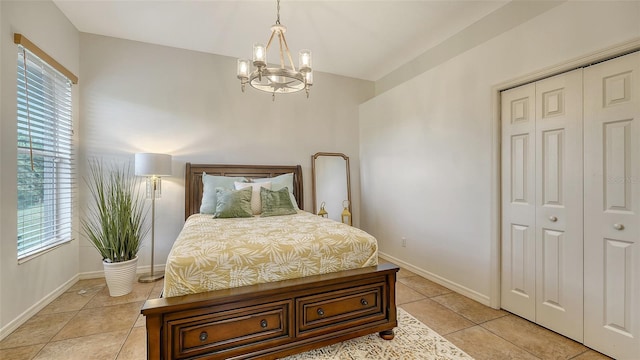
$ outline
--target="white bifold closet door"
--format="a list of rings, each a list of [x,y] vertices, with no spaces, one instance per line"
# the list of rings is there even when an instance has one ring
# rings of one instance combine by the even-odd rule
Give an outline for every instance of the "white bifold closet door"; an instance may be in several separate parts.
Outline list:
[[[628,55],[586,68],[584,72],[585,124],[584,137],[585,163],[585,344],[618,359],[640,359],[640,52]]]
[[[583,197],[582,70],[580,69],[502,92],[502,271],[501,302],[503,308],[578,341],[583,340]]]

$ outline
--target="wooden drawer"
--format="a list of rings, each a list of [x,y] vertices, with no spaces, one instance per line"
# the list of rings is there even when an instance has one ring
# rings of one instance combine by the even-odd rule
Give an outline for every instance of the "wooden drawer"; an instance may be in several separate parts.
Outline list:
[[[385,319],[386,315],[384,300],[384,282],[380,282],[347,289],[341,289],[296,299],[297,327],[296,331],[298,335],[335,331],[340,329],[349,328],[357,325]]]
[[[233,347],[233,352],[237,352],[239,348],[251,346],[256,349],[260,348],[259,343],[266,340],[274,340],[280,338],[285,340],[291,337],[291,331],[288,321],[292,301],[282,301],[274,303],[256,305],[234,310],[189,317],[181,320],[170,321],[166,324],[170,328],[168,333],[172,338],[167,340],[172,346],[172,358],[185,358],[204,353],[210,354],[215,353],[219,354],[221,359],[229,355],[228,350]],[[203,312],[208,310],[203,308]]]

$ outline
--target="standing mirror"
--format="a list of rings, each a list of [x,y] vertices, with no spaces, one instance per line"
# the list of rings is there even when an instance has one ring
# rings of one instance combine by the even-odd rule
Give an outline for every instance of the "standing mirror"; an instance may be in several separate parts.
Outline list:
[[[324,209],[327,213],[327,217],[336,221],[342,222],[343,204],[347,205],[348,212],[352,213],[350,186],[350,178],[349,157],[341,153],[334,153],[318,152],[312,156],[312,175],[313,209],[314,214],[318,214],[321,208],[321,204],[324,203]]]

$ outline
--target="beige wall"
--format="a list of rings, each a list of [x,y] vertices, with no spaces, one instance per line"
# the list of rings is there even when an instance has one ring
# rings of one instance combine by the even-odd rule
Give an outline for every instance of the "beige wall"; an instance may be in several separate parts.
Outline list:
[[[20,321],[35,313],[44,302],[77,278],[78,271],[78,240],[73,241],[22,264],[17,264],[17,210],[16,173],[17,168],[16,89],[17,85],[16,74],[17,47],[13,42],[13,32],[21,33],[74,73],[79,74],[79,33],[52,2],[18,1],[1,1],[0,5],[1,19],[0,23],[1,69],[0,87],[2,96],[0,103],[1,114],[0,129],[0,193],[2,197],[0,204],[0,339],[5,336],[18,325]],[[73,87],[73,103],[77,110],[78,100],[77,85]],[[77,115],[74,120],[77,124]]]
[[[131,159],[135,152],[157,152],[173,154],[173,176],[162,180],[162,200],[156,201],[156,264],[163,264],[184,220],[184,167],[186,162],[200,163],[255,164],[301,164],[303,169],[305,209],[311,211],[311,155],[319,151],[344,153],[350,156],[355,218],[359,215],[359,188],[358,105],[373,96],[373,83],[324,73],[315,74],[315,82],[308,100],[303,93],[275,97],[275,103],[268,94],[249,88],[243,94],[235,75],[236,59],[232,58],[82,33],[80,42],[82,89],[80,168],[84,174],[87,157]],[[80,273],[101,272],[102,266],[96,251],[83,239],[80,245]],[[149,266],[150,251],[148,241],[141,251],[139,266]],[[80,205],[85,205],[86,191],[81,191]]]
[[[494,85],[580,57],[624,41],[640,37],[640,2],[608,2],[567,2],[484,43],[443,62],[411,80],[389,90],[360,106],[360,159],[362,208],[361,227],[378,238],[381,251],[414,267],[422,273],[486,304],[496,300],[492,295],[492,249],[498,237],[492,236],[491,221],[493,181],[492,176],[493,124],[491,89]],[[401,237],[407,237],[407,247],[401,247]]]

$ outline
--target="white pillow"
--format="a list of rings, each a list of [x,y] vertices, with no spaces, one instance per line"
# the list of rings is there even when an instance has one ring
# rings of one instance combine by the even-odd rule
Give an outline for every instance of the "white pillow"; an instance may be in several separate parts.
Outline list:
[[[235,188],[236,190],[240,190],[248,187],[252,187],[251,207],[253,215],[259,215],[262,211],[261,199],[260,192],[260,188],[263,187],[271,191],[271,182],[252,183],[234,182]]]

